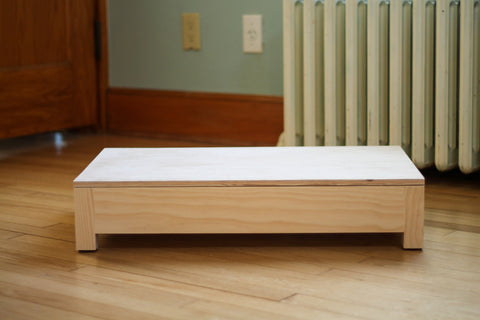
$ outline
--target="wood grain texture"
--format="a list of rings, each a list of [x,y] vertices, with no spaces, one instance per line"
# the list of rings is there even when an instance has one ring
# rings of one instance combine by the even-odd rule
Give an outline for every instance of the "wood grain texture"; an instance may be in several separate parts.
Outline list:
[[[7,137],[23,135],[75,126],[78,120],[74,116],[71,109],[66,107],[71,101],[74,89],[71,82],[72,74],[71,67],[65,64],[53,67],[31,69],[11,70],[0,72],[0,114],[6,115],[0,118],[0,137]]]
[[[96,0],[96,21],[100,23],[101,32],[101,52],[100,59],[97,63],[98,98],[98,109],[99,119],[98,126],[104,133],[107,129],[107,93],[109,85],[109,71],[108,66],[109,62],[108,57],[108,25],[107,0]]]
[[[228,142],[232,145],[275,145],[279,136],[283,129],[283,118],[282,111],[283,97],[233,94],[203,93],[131,89],[112,88],[108,90],[107,113],[107,123],[109,132],[122,132],[148,134],[153,135],[158,134],[174,136],[186,139],[216,141],[221,143]]]
[[[424,186],[412,186],[406,188],[406,205],[407,203],[405,214],[405,228],[404,232],[403,245],[405,249],[419,249],[423,248],[424,236]]]
[[[97,124],[95,63],[93,53],[93,34],[94,0],[78,1],[56,0],[43,1],[25,0],[0,0],[0,138],[5,138],[63,129]]]
[[[13,111],[11,116],[15,117],[15,111],[25,109],[32,105],[36,104],[41,107],[45,107],[54,106],[67,103],[71,97],[74,90],[70,81],[72,74],[71,68],[67,63],[44,67],[39,67],[31,69],[15,69],[3,70],[0,74],[0,86],[2,89],[0,97],[0,110],[5,111]]]
[[[95,220],[93,196],[91,189],[79,189],[74,189],[75,213],[75,225],[76,247],[77,250],[97,250],[97,239],[94,231],[95,225]]]
[[[396,146],[364,147],[282,147],[198,148],[119,148],[105,149],[96,158],[74,181],[75,186],[181,186],[235,186],[278,185],[423,185],[424,179],[401,148]]]
[[[456,171],[441,173],[435,170],[422,171],[426,178],[425,197],[425,239],[423,251],[402,250],[402,238],[399,234],[243,235],[99,235],[100,251],[80,254],[75,250],[74,207],[72,180],[104,147],[157,147],[206,146],[193,142],[106,135],[66,135],[66,145],[59,149],[54,147],[53,139],[47,144],[39,144],[37,139],[30,138],[14,139],[7,148],[5,140],[0,142],[0,319],[76,319],[89,318],[112,319],[275,319],[379,319],[441,319],[480,319],[479,295],[480,277],[478,270],[480,263],[480,174],[463,175]]]
[[[0,5],[0,68],[24,66],[43,64],[51,64],[60,63],[68,60],[68,25],[69,21],[68,2],[64,0],[51,0],[47,1],[25,0],[1,0]]]
[[[404,215],[406,210],[405,197],[405,187],[361,187],[344,186],[340,187],[207,187],[139,188],[76,188],[83,190],[93,190],[95,213],[95,233],[276,233],[367,232],[404,232]]]
[[[97,84],[96,63],[94,55],[94,42],[93,37],[94,31],[95,9],[95,0],[89,0],[87,1],[70,1],[69,6],[71,11],[70,20],[70,42],[71,46],[70,48],[73,70],[73,84],[76,89],[73,96],[73,102],[75,115],[78,120],[78,126],[97,125],[98,121],[97,92]]]

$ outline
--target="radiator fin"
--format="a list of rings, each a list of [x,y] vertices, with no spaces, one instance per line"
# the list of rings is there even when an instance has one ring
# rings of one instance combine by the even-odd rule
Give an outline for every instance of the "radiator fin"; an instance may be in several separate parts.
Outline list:
[[[285,122],[284,145],[400,145],[419,168],[435,165],[440,171],[459,167],[465,174],[480,169],[480,0],[322,0],[284,0],[284,88]]]
[[[470,173],[480,168],[480,1],[466,0],[462,0],[460,7],[460,37],[459,92],[459,110],[460,116],[459,127],[459,167],[465,173]]]

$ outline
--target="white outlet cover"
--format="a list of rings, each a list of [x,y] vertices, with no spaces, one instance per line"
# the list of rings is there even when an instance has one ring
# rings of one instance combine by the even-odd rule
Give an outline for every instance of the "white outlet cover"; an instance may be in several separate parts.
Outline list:
[[[257,14],[255,15],[243,15],[243,51],[246,53],[262,53],[263,49],[262,22],[262,15]]]

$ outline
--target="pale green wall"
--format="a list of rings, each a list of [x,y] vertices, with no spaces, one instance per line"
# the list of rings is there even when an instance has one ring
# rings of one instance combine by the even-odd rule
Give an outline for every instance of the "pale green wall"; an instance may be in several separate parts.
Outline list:
[[[141,88],[171,90],[277,95],[282,95],[283,89],[282,54],[282,0],[109,0],[109,75],[111,87]],[[263,14],[263,54],[245,54],[242,50],[242,14]],[[201,51],[182,51],[181,13],[196,12],[200,13],[201,42]]]

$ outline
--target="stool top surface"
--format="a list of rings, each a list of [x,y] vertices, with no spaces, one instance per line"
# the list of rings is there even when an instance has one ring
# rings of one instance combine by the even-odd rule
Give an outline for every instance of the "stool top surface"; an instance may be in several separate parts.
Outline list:
[[[74,181],[74,187],[98,187],[121,186],[130,187],[153,186],[222,186],[329,185],[424,185],[424,178],[400,146],[367,146],[339,147],[243,147],[221,148],[105,148]]]

